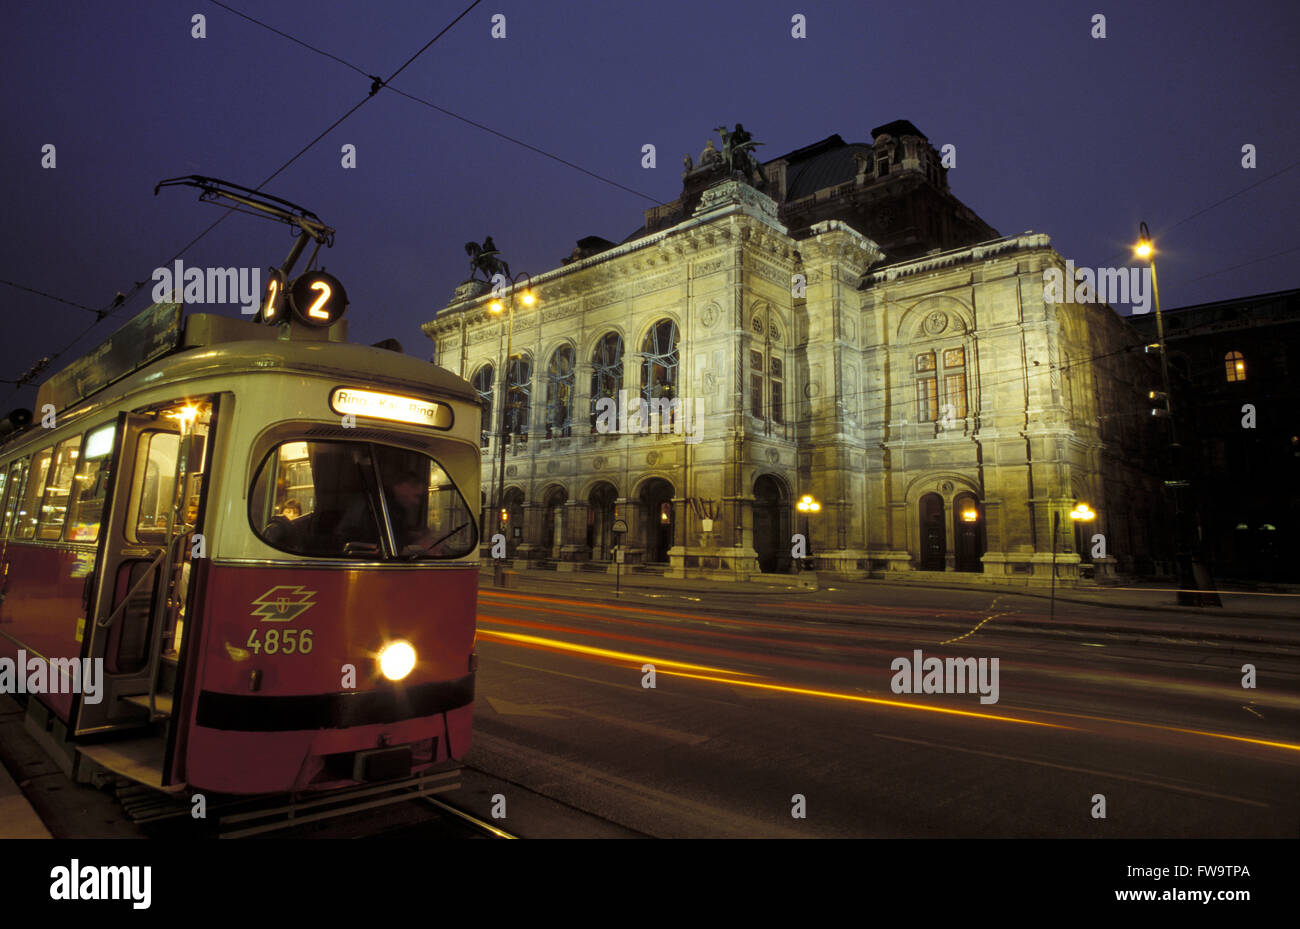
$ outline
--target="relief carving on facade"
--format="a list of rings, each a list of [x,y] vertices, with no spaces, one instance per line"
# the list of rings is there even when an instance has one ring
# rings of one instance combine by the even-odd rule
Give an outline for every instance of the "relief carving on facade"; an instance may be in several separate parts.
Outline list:
[[[946,313],[939,310],[931,312],[925,319],[924,326],[925,331],[932,335],[938,335],[945,331],[948,326],[948,317]]]
[[[542,313],[542,321],[548,322],[569,317],[579,313],[580,307],[575,303],[571,303],[566,305],[558,307],[552,307],[544,309]]]
[[[748,267],[749,271],[760,279],[776,284],[782,287],[789,287],[790,273],[788,269],[784,269],[765,261],[756,260],[751,257]]]

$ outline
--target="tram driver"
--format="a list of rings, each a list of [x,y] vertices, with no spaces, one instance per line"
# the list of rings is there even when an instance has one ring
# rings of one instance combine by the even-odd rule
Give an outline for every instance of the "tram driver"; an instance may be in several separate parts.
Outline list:
[[[426,480],[417,471],[407,469],[398,472],[384,482],[384,492],[398,553],[402,557],[417,557],[427,554],[437,555],[442,554],[439,537],[424,521],[422,504],[427,494]],[[336,529],[345,547],[354,544],[377,544],[376,525],[372,502],[364,498],[355,499]]]

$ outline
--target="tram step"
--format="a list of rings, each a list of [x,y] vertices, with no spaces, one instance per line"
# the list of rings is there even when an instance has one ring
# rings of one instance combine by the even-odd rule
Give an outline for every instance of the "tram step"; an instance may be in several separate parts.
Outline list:
[[[154,695],[154,706],[157,713],[163,716],[170,717],[173,709],[173,697],[169,694],[159,693]],[[125,702],[147,709],[149,708],[149,697],[146,693],[123,698]]]
[[[112,742],[106,742],[79,746],[79,751],[85,756],[109,771],[166,792],[176,792],[184,789],[184,785],[164,787],[162,783],[162,771],[164,756],[164,737],[152,736]]]

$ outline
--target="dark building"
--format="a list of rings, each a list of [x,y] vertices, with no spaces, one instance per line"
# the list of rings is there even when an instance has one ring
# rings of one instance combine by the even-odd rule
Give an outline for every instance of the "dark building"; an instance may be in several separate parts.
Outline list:
[[[1296,580],[1300,555],[1300,331],[1300,289],[1283,291],[1174,309],[1163,314],[1176,424],[1184,450],[1191,495],[1198,513],[1204,551],[1216,577],[1258,580]],[[1152,315],[1131,317],[1130,322],[1151,343],[1157,340],[1156,318]]]

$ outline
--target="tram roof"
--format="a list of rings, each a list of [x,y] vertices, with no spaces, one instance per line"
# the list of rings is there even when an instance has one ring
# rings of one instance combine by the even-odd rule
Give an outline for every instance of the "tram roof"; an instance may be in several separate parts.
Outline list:
[[[338,377],[343,383],[363,378],[399,388],[418,388],[446,393],[476,403],[479,396],[469,382],[445,368],[393,350],[324,338],[325,331],[294,327],[291,339],[281,339],[278,328],[209,314],[192,314],[186,318],[184,340],[178,349],[115,384],[112,391],[126,393],[165,380],[184,380],[222,373],[277,371]]]
[[[336,378],[340,384],[360,385],[359,380],[400,390],[414,389],[442,393],[476,404],[480,399],[470,383],[447,369],[400,352],[341,341],[342,329],[333,332],[294,327],[289,338],[282,338],[278,328],[211,314],[192,314],[186,317],[183,339],[175,349],[57,412],[69,414],[89,405],[113,404],[136,392],[170,382],[183,382],[209,376],[254,373],[293,373]],[[29,433],[30,427],[0,439],[0,446],[18,442]],[[37,397],[38,410],[51,398],[44,383]]]

